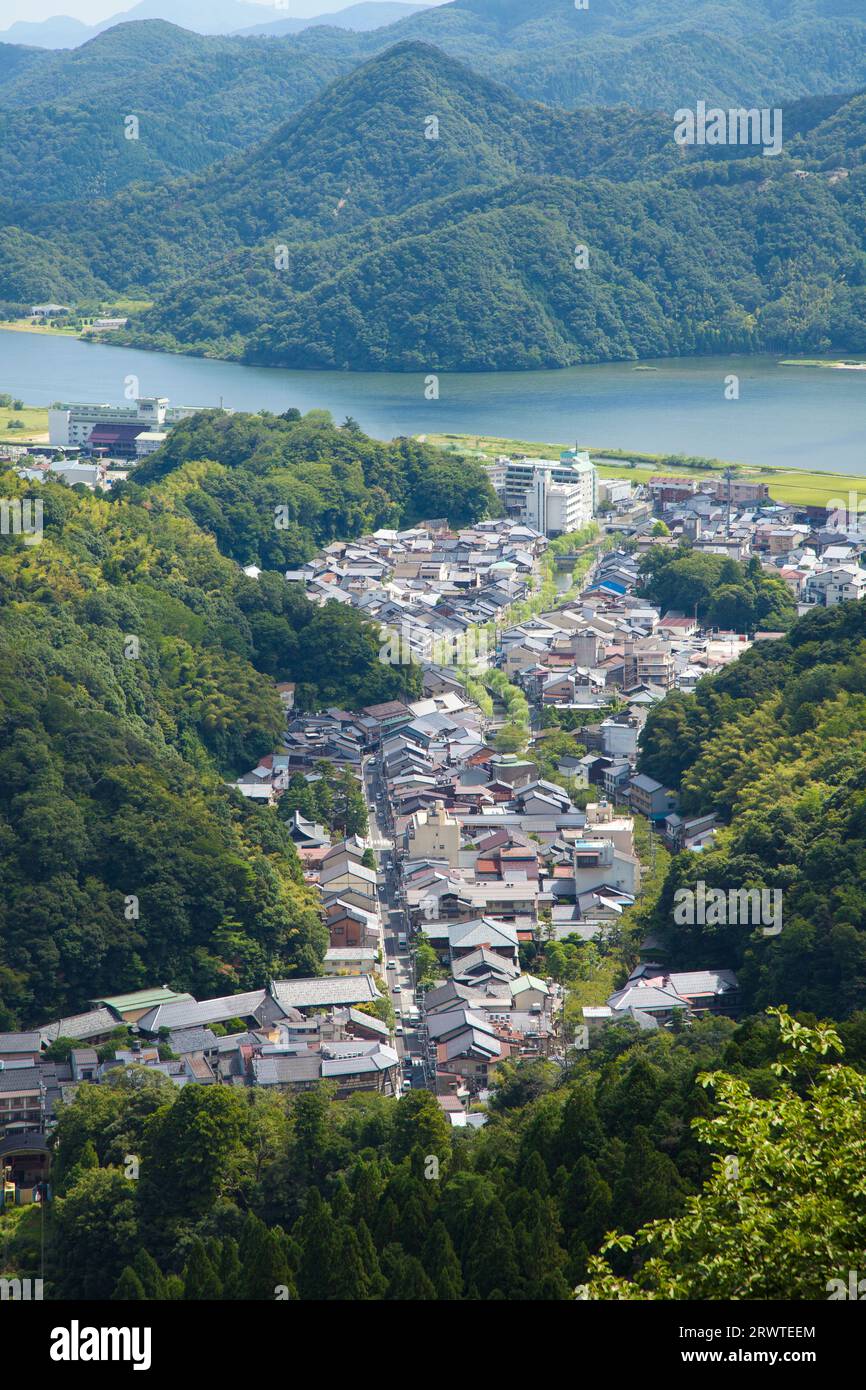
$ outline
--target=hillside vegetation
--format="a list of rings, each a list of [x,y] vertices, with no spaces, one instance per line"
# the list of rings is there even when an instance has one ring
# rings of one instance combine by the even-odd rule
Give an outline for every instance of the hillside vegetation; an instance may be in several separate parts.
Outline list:
[[[479,516],[485,507],[484,488],[435,450],[407,444],[383,445],[296,410],[290,419],[206,414],[183,424],[137,482],[123,485],[110,500],[51,482],[40,488],[45,531],[37,544],[14,534],[0,539],[0,855],[4,888],[0,913],[0,1032],[80,1009],[94,996],[162,981],[203,996],[262,986],[273,975],[316,973],[328,941],[315,897],[306,887],[286,827],[271,810],[250,805],[222,785],[278,746],[285,723],[273,681],[293,680],[299,707],[359,706],[419,691],[418,668],[382,664],[378,631],[348,605],[313,606],[276,571],[307,557],[324,541],[413,515],[409,490],[435,504],[436,515]],[[30,495],[11,470],[2,479],[6,497]],[[267,570],[255,581],[240,568],[254,561]]]

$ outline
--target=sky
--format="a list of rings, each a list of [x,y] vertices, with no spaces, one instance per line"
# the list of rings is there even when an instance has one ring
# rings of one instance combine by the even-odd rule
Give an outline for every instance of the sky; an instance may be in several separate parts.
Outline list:
[[[95,23],[131,8],[136,0],[0,0],[0,30],[5,29],[18,20],[37,21],[60,15],[68,15],[90,24]],[[262,12],[262,23],[291,16],[293,12],[292,0],[276,9],[274,3],[260,4]],[[354,0],[321,0],[321,4],[316,4],[315,13],[327,13],[346,8]],[[427,3],[440,4],[442,0],[427,0]],[[170,12],[170,0],[167,0],[166,10]],[[299,6],[294,13],[301,13]],[[257,0],[248,0],[249,4]]]

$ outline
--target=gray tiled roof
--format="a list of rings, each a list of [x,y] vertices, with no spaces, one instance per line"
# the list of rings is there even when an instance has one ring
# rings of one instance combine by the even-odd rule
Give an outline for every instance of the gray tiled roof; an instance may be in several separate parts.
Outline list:
[[[138,1027],[143,1031],[154,1033],[163,1027],[175,1030],[204,1025],[237,1017],[245,1018],[253,1014],[266,1000],[266,990],[259,990],[197,1002],[185,1002],[160,1005],[149,1011],[138,1020]]]
[[[169,1045],[174,1052],[180,1055],[187,1053],[213,1049],[217,1044],[217,1037],[208,1027],[194,1027],[173,1031],[169,1037]]]
[[[0,1053],[20,1053],[39,1052],[41,1045],[41,1036],[39,1032],[7,1032],[0,1034]]]
[[[87,1039],[123,1026],[121,1021],[105,1006],[50,1022],[39,1029],[42,1039],[49,1043],[62,1036],[77,1039]]]
[[[278,981],[272,981],[270,987],[271,993],[280,1006],[297,1008],[324,1007],[372,1001],[380,997],[379,993],[371,976],[352,977],[318,977]]]
[[[319,1079],[321,1062],[318,1053],[302,1056],[277,1055],[253,1058],[253,1070],[256,1081],[259,1085],[287,1084]]]

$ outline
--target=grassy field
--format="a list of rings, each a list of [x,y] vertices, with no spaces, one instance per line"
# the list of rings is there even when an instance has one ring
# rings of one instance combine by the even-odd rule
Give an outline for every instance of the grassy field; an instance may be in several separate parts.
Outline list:
[[[847,499],[849,491],[866,492],[866,475],[839,474],[828,471],[783,469],[732,465],[736,480],[766,482],[773,500],[820,506],[832,499]],[[660,472],[692,478],[718,477],[726,465],[719,460],[700,470],[679,465],[664,456],[599,448],[589,446],[600,477],[624,477],[636,483],[643,483]],[[429,434],[423,437],[431,444],[468,455],[492,460],[498,454],[524,453],[534,457],[557,458],[562,448],[570,446],[478,435]]]
[[[78,329],[52,327],[44,324],[36,323],[27,318],[23,319],[0,321],[0,329],[11,331],[42,335],[61,336],[80,336]]]
[[[47,441],[48,423],[48,415],[47,408],[35,407],[25,407],[19,411],[11,408],[0,407],[0,445],[5,441],[10,442],[30,440],[44,435]],[[20,426],[14,429],[9,429],[10,421],[22,422]]]

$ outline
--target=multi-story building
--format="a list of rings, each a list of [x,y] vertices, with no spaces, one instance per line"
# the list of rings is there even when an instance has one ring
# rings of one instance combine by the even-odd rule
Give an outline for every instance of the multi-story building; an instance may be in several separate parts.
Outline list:
[[[580,529],[592,519],[596,505],[596,472],[587,452],[571,448],[561,453],[559,461],[521,456],[505,459],[498,459],[491,476],[509,515],[518,517],[536,530],[548,535],[557,535]]]
[[[460,844],[460,826],[458,821],[447,814],[440,802],[435,811],[431,812],[420,810],[414,814],[406,832],[406,854],[408,859],[441,859],[446,861],[451,869],[459,866]]]
[[[136,438],[143,433],[158,433],[195,413],[199,407],[169,406],[168,397],[138,398],[121,405],[77,403],[61,403],[49,409],[49,442],[56,447],[91,449],[102,448],[115,455],[133,458],[136,454]]]

